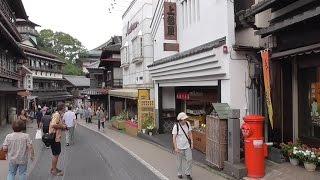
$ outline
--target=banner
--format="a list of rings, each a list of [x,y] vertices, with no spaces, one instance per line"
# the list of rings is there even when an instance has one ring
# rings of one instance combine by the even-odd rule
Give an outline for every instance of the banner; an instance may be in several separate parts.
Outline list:
[[[269,50],[263,50],[265,51],[261,51],[261,54],[263,66],[264,83],[265,89],[265,98],[267,106],[268,111],[268,115],[269,119],[272,129],[273,129],[273,110],[271,96],[270,78],[270,55]]]

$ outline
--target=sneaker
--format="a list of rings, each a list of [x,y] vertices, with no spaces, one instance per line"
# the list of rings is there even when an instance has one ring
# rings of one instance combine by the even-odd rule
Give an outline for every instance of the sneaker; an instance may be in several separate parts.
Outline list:
[[[190,180],[192,180],[192,177],[189,175],[187,175],[187,179]]]
[[[66,146],[70,146],[69,142],[68,144],[67,142]]]
[[[184,177],[182,175],[178,175],[178,178],[181,179]]]
[[[46,146],[47,149],[50,149],[50,146]]]

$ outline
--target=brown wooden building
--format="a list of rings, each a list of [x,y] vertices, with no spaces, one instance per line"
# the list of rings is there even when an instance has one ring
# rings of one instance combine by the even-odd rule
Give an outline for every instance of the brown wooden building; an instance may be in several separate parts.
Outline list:
[[[9,122],[9,118],[11,113],[17,113],[14,111],[11,112],[10,108],[16,108],[20,111],[23,107],[23,102],[21,96],[17,95],[19,91],[23,91],[22,83],[22,77],[20,73],[21,65],[23,63],[26,56],[22,49],[20,48],[19,44],[22,40],[22,37],[16,28],[15,23],[17,18],[28,18],[21,0],[0,0],[0,126],[4,124]],[[24,94],[20,93],[22,95]]]
[[[319,104],[320,100],[320,25],[320,1],[314,0],[264,0],[254,5],[242,13],[241,18],[243,22],[250,25],[257,30],[254,34],[261,37],[261,46],[271,50],[271,90],[274,113],[274,129],[269,128],[269,141],[284,142],[300,139],[305,143],[315,146],[320,146],[320,108]],[[256,22],[252,21],[254,19],[260,19],[260,25]]]

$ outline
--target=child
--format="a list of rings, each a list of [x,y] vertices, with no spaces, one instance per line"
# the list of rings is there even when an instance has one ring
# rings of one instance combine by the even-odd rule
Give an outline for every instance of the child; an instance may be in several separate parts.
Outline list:
[[[28,134],[22,132],[24,128],[24,122],[20,120],[16,120],[12,122],[12,128],[14,132],[12,133],[7,135],[4,141],[2,149],[7,153],[7,155],[9,163],[9,168],[8,173],[7,180],[14,180],[17,172],[19,170],[20,179],[22,180],[26,180],[28,159],[28,155],[30,152],[30,158],[33,162],[34,158],[34,151],[31,140]]]

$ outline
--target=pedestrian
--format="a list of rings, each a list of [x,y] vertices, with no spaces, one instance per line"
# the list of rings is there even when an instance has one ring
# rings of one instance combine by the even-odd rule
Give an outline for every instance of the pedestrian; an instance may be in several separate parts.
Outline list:
[[[86,123],[89,123],[90,112],[87,106],[84,111],[84,117],[86,121]]]
[[[30,109],[29,113],[30,112],[29,114],[29,118],[33,124],[33,120],[37,118],[35,118],[35,113],[33,109]]]
[[[183,167],[185,167],[185,173],[184,173],[187,177],[188,180],[192,180],[191,174],[192,166],[192,153],[193,145],[192,132],[191,134],[192,129],[190,124],[187,120],[189,117],[183,112],[182,112],[178,114],[177,118],[178,122],[176,123],[175,124],[172,130],[173,137],[173,141],[174,149],[176,154],[177,164],[178,178],[181,179],[183,178]]]
[[[68,110],[68,111],[64,113],[63,117],[63,121],[66,125],[67,126],[66,135],[66,146],[69,146],[71,142],[73,145],[74,141],[74,128],[76,121],[75,123],[76,119],[76,116],[74,112],[70,110],[72,109],[71,108],[69,105]]]
[[[98,108],[98,109],[96,113],[98,122],[98,128],[100,132],[100,128],[102,125],[102,130],[104,133],[105,126],[106,116],[103,108],[99,107]]]
[[[44,134],[49,133],[49,128],[52,116],[51,115],[51,111],[47,111],[45,115],[41,118],[40,129],[41,127]],[[50,144],[45,143],[45,145],[47,149],[50,148]]]
[[[61,144],[62,130],[64,130],[67,128],[65,124],[62,123],[62,120],[61,115],[62,117],[65,111],[65,104],[63,103],[59,103],[57,106],[57,111],[52,115],[52,119],[50,123],[49,129],[49,133],[52,134],[52,133],[55,134],[54,142],[51,144],[51,148],[53,156],[52,161],[51,174],[57,176],[63,176],[63,172],[57,168],[57,164],[59,159],[59,156],[61,152]]]
[[[35,117],[36,116],[37,123],[38,129],[40,129],[40,125],[42,117],[44,116],[42,110],[41,112],[41,108],[38,108],[38,112],[37,110]]]
[[[22,110],[20,114],[17,118],[18,120],[22,121],[24,125],[23,126],[22,132],[26,133],[27,128],[27,124],[28,118],[26,112],[26,110]]]
[[[80,111],[78,106],[75,110],[75,115],[77,120],[78,118],[79,113]]]
[[[34,158],[34,150],[32,144],[32,142],[28,134],[22,132],[24,128],[24,122],[20,120],[14,120],[12,123],[12,128],[14,132],[7,135],[3,143],[3,151],[7,153],[7,154],[9,165],[7,180],[14,180],[18,170],[19,172],[20,180],[26,180],[27,178],[27,170],[28,158],[30,154],[30,158],[33,162]]]
[[[88,107],[89,115],[88,122],[91,123],[92,123],[92,117],[94,113],[90,106]]]
[[[80,118],[81,120],[84,116],[84,110],[82,104],[79,109]]]

